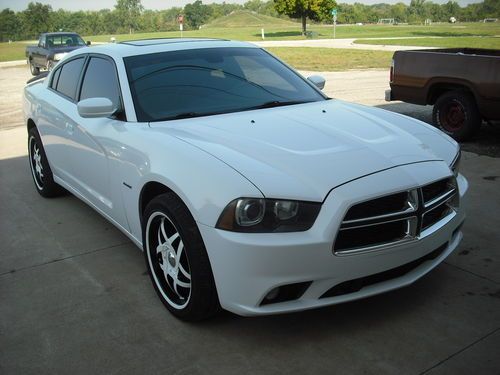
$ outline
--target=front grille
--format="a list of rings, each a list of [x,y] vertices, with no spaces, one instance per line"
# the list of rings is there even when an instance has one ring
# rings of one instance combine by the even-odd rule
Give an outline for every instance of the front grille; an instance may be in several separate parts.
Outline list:
[[[408,191],[396,194],[390,195],[365,202],[356,205],[351,208],[345,216],[344,220],[353,220],[382,215],[388,212],[399,212],[407,208],[408,196]]]
[[[376,245],[403,240],[406,237],[407,233],[408,224],[406,219],[352,228],[349,230],[342,230],[337,237],[336,242],[336,249],[362,248],[363,247]]]
[[[458,190],[455,177],[449,177],[417,188],[380,197],[353,205],[347,212],[341,225],[334,244],[334,252],[339,255],[345,255],[358,252],[374,250],[405,241],[410,241],[419,237],[423,231],[431,228],[445,218],[453,214],[458,206]]]
[[[438,222],[445,217],[450,214],[453,210],[451,207],[445,204],[442,204],[431,210],[423,215],[422,222],[422,230],[426,229],[430,227],[434,224]]]
[[[430,184],[423,187],[422,188],[422,193],[424,201],[427,202],[441,195],[448,190],[448,179],[444,179]]]
[[[446,250],[448,243],[445,243],[430,253],[420,258],[413,261],[392,269],[368,276],[343,282],[334,286],[324,293],[319,299],[354,293],[360,291],[362,288],[400,277],[412,271],[422,264],[427,261],[436,259],[439,256]]]

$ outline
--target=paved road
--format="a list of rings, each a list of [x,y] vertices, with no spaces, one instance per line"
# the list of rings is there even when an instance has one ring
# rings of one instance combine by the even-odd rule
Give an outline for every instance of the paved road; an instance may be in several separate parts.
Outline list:
[[[464,228],[465,238],[459,249],[434,271],[411,287],[362,301],[296,314],[256,318],[241,318],[225,312],[213,320],[198,324],[184,324],[168,314],[156,296],[148,278],[142,254],[126,237],[83,203],[71,196],[48,200],[42,198],[35,192],[28,168],[25,129],[20,126],[0,131],[0,374],[126,374],[149,373],[188,374],[322,374],[326,373],[441,374],[498,374],[500,367],[500,281],[498,244],[500,240],[500,159],[465,152],[462,168],[471,183],[468,219]],[[366,88],[381,84],[383,72],[347,72],[328,75],[328,89],[371,105],[379,94]],[[10,119],[8,125],[21,125],[20,113],[4,115],[7,107],[0,107],[0,120]],[[9,74],[25,74],[13,68]],[[0,80],[6,73],[0,70]]]
[[[257,42],[253,41],[251,42],[263,47],[315,47],[330,48],[353,49],[367,50],[388,51],[424,49],[434,48],[433,47],[411,46],[385,45],[355,44],[354,41],[358,39],[399,39],[397,38],[351,38],[335,39],[322,39],[300,40],[258,41]],[[421,37],[414,37],[413,39],[417,39]]]

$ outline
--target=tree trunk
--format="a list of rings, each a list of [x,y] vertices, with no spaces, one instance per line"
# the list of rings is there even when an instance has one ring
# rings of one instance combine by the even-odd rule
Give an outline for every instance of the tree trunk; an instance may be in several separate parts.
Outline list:
[[[306,22],[307,20],[306,15],[302,15],[301,19],[302,23],[302,35],[305,36],[306,34]]]

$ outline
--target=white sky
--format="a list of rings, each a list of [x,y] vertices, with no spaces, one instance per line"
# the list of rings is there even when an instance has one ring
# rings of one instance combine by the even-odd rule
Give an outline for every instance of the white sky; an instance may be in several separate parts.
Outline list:
[[[72,1],[58,0],[0,0],[0,9],[9,8],[16,11],[24,10],[30,1],[37,1],[46,4],[50,4],[54,10],[61,8],[68,10],[96,10],[106,8],[112,9],[117,0],[76,0]],[[196,0],[143,0],[141,1],[145,9],[167,9],[176,6],[184,6],[185,4],[194,2]],[[368,4],[383,3],[397,3],[401,0],[337,0],[337,2],[353,3],[358,2]],[[467,4],[480,2],[483,0],[456,0],[462,6]],[[238,3],[243,4],[248,0],[226,0],[227,3]],[[204,0],[204,3],[220,3],[224,0]],[[436,3],[445,3],[449,0],[431,0]],[[402,0],[406,4],[410,4],[410,0]]]

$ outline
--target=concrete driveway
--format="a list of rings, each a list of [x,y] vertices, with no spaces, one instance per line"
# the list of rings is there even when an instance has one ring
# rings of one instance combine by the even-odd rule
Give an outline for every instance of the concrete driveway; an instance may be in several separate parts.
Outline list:
[[[465,238],[459,249],[434,271],[410,287],[361,301],[307,312],[269,317],[243,318],[225,312],[212,320],[196,324],[181,323],[169,314],[156,296],[147,275],[142,253],[122,234],[85,204],[70,195],[55,199],[43,199],[36,192],[30,175],[26,153],[26,131],[21,125],[0,131],[0,374],[150,374],[302,374],[349,373],[414,374],[498,374],[500,370],[500,289],[499,254],[500,232],[500,159],[465,152],[462,168],[470,183],[468,218],[464,227]],[[0,107],[0,119],[5,120],[5,107]],[[22,119],[14,113],[15,124],[22,125]],[[357,87],[363,87],[363,81],[357,81]]]

